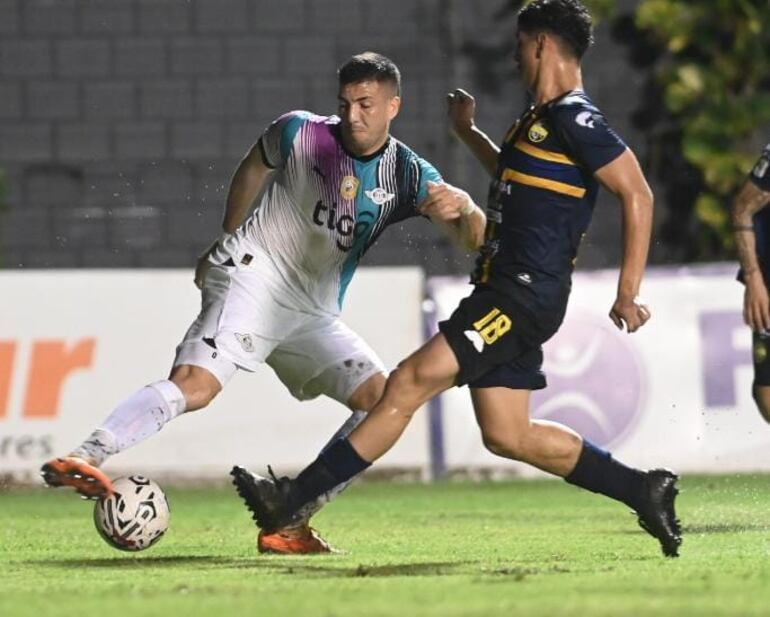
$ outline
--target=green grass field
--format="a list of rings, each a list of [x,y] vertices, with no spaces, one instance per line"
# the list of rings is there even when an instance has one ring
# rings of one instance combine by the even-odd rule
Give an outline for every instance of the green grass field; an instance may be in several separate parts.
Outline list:
[[[159,544],[143,553],[125,554],[109,547],[98,537],[91,520],[92,505],[65,491],[21,490],[0,493],[0,614],[4,617],[57,615],[92,616],[176,615],[193,616],[254,615],[311,617],[401,615],[405,616],[516,615],[635,615],[770,615],[770,536],[770,476],[683,478],[679,509],[686,533],[681,559],[663,559],[656,542],[636,527],[635,519],[623,506],[554,481],[427,485],[362,483],[318,515],[315,523],[331,541],[349,552],[344,555],[293,558],[259,555],[254,548],[255,530],[232,489],[168,490],[172,506],[172,528]]]

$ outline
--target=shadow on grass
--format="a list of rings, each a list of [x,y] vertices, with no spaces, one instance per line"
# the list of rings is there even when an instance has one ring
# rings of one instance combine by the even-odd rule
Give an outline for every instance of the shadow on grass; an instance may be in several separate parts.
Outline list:
[[[767,524],[749,523],[744,524],[728,523],[718,523],[716,524],[692,525],[685,525],[683,529],[684,534],[722,534],[748,532],[756,531],[759,532],[766,532],[769,528]]]
[[[349,578],[354,577],[433,576],[450,575],[473,572],[476,568],[468,567],[480,563],[475,561],[449,562],[435,562],[377,565],[359,564],[355,566],[345,566],[332,563],[322,556],[323,562],[311,563],[305,558],[301,561],[277,557],[248,557],[200,556],[162,556],[77,559],[63,559],[33,560],[24,562],[30,565],[64,568],[93,568],[102,569],[111,568],[130,569],[182,567],[225,568],[272,571],[276,574],[295,575],[324,578],[329,577]],[[309,558],[317,561],[317,556]]]

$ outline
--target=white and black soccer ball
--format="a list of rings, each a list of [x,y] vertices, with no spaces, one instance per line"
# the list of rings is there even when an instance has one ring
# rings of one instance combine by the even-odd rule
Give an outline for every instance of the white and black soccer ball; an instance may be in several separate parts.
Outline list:
[[[138,551],[146,549],[156,543],[168,529],[170,517],[170,510],[167,498],[157,483],[143,476],[136,475],[114,479],[112,495],[97,500],[94,511],[94,523],[101,537],[110,545],[121,550],[130,551]]]

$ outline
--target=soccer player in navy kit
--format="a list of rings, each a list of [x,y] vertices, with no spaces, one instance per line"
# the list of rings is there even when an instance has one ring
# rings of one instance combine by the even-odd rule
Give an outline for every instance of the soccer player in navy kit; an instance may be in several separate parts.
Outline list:
[[[770,302],[768,293],[770,234],[770,209],[764,209],[770,201],[770,144],[768,144],[735,199],[732,208],[731,215],[740,264],[739,278],[745,285],[743,319],[752,329],[753,339],[754,380],[752,390],[758,409],[766,421],[770,422]]]
[[[449,95],[449,113],[455,131],[492,176],[485,240],[473,278],[475,287],[431,340],[400,364],[388,379],[384,396],[348,439],[340,439],[294,479],[255,477],[237,468],[232,471],[242,495],[264,529],[286,523],[299,506],[370,465],[395,443],[418,406],[451,386],[468,384],[485,446],[496,455],[523,461],[564,478],[567,482],[621,501],[636,511],[641,526],[658,540],[665,556],[677,556],[682,537],[674,509],[677,475],[662,468],[646,472],[625,466],[565,426],[529,417],[530,392],[545,387],[541,345],[557,331],[564,317],[578,244],[589,223],[600,183],[619,198],[623,208],[623,256],[617,295],[609,314],[614,323],[632,333],[645,324],[651,313],[637,298],[648,252],[652,221],[652,194],[634,155],[608,126],[604,117],[583,92],[580,59],[592,41],[590,14],[578,0],[537,0],[519,11],[516,60],[534,102],[508,132],[500,149],[474,125],[474,100],[461,90]]]

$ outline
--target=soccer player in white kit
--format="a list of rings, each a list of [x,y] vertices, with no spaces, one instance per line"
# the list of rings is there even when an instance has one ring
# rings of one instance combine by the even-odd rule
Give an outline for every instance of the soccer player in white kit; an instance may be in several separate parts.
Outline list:
[[[251,372],[266,362],[296,398],[303,401],[324,394],[348,406],[354,412],[332,439],[347,436],[381,397],[386,379],[384,366],[372,349],[338,318],[345,292],[362,255],[389,224],[420,215],[427,216],[467,248],[474,249],[482,243],[486,217],[465,192],[444,183],[434,167],[388,133],[400,106],[400,75],[397,67],[386,57],[369,52],[354,56],[339,69],[339,116],[320,116],[298,110],[275,119],[240,164],[232,180],[225,211],[222,237],[199,259],[194,280],[202,291],[202,309],[178,347],[170,378],[147,385],[122,402],[92,434],[68,456],[47,461],[40,470],[48,486],[72,486],[85,497],[96,498],[111,491],[111,481],[98,467],[109,457],[149,437],[180,414],[206,407],[239,368]],[[310,517],[345,486],[339,486],[310,506],[301,524],[258,536],[259,550],[284,553],[329,552],[330,546],[308,526]],[[256,208],[248,215],[257,196],[262,195]]]

